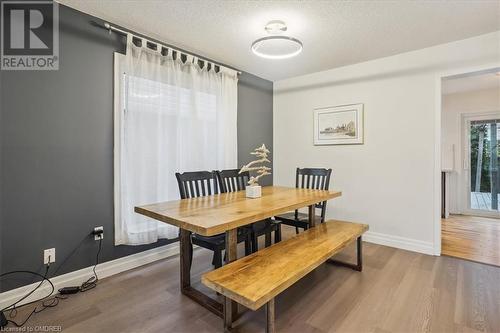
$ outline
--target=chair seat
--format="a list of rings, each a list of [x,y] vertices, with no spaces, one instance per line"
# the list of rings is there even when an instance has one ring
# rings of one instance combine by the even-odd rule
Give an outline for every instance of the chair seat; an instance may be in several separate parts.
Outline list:
[[[225,246],[225,233],[221,233],[213,236],[204,236],[197,234],[192,234],[193,240],[196,244],[196,240],[197,240],[219,246]],[[248,231],[247,231],[243,228],[238,228],[238,243],[243,242],[244,242]]]
[[[271,228],[272,230],[273,225],[275,222],[270,219],[265,219],[267,220],[263,220],[253,223],[250,227],[254,233],[258,236],[265,234],[267,231],[268,233]]]
[[[288,213],[283,214],[276,216],[275,215],[275,219],[285,222],[286,221],[297,221],[304,222],[308,223],[308,214],[304,213],[298,213],[298,217],[296,220],[294,212],[290,212]],[[315,215],[315,219],[319,222],[321,220],[321,216]]]
[[[218,234],[213,236],[203,236],[198,234],[194,234],[192,235],[193,239],[198,240],[204,241],[205,242],[219,245],[223,245],[225,242],[225,235],[223,232],[222,234]]]

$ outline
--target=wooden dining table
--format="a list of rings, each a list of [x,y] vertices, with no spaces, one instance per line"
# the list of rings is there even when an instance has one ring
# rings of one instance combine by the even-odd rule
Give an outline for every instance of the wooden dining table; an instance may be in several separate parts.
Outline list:
[[[191,234],[195,233],[204,236],[213,236],[218,234],[225,233],[225,240],[226,262],[231,262],[237,260],[237,228],[293,210],[308,207],[308,222],[311,228],[315,226],[315,204],[341,196],[341,192],[312,189],[305,189],[274,186],[267,186],[262,188],[262,196],[258,198],[246,198],[245,191],[233,192],[151,204],[135,207],[135,212],[165,223],[179,227],[180,257],[180,287],[182,293],[224,319],[230,326],[237,313],[237,304],[228,298],[224,298],[225,306],[216,300],[191,286],[190,271],[192,256]]]

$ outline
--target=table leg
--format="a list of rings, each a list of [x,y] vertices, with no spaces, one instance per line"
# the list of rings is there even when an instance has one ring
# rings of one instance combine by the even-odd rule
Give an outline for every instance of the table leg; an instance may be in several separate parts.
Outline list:
[[[180,247],[180,272],[181,290],[190,287],[190,270],[192,254],[191,233],[190,231],[184,229],[180,229],[179,241]]]
[[[223,316],[223,305],[206,295],[200,291],[192,287],[190,281],[190,271],[192,256],[191,232],[184,229],[180,229],[179,241],[180,247],[180,279],[181,293],[203,306],[215,314],[221,317]]]
[[[315,227],[315,205],[312,205],[308,207],[308,222],[310,228]]]
[[[237,229],[233,229],[226,232],[226,241],[225,245],[226,257],[226,263],[234,262],[237,258]],[[232,323],[236,318],[238,309],[237,307],[237,303],[226,297],[224,297],[224,308],[223,312],[224,318],[224,330],[227,331],[231,329]]]

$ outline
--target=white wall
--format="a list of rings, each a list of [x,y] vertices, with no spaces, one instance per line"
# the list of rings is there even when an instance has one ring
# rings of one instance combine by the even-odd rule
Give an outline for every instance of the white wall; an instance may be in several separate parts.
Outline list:
[[[460,213],[459,200],[460,194],[458,182],[460,177],[463,177],[462,161],[461,161],[463,149],[461,142],[461,123],[463,114],[480,113],[496,111],[500,111],[500,89],[486,89],[488,90],[473,91],[449,94],[443,95],[442,100],[441,129],[442,147],[442,154],[443,168],[445,165],[455,170],[450,174],[449,193],[450,213]]]
[[[440,166],[435,157],[439,149],[439,138],[436,134],[440,120],[437,116],[437,78],[440,72],[500,62],[500,31],[470,39],[308,75],[275,82],[274,87],[274,182],[278,185],[294,185],[295,167],[329,167],[333,169],[332,188],[343,190],[343,196],[330,202],[328,216],[336,218],[369,223],[370,233],[365,239],[376,242],[426,253],[434,253],[438,247],[435,241],[434,222],[438,208],[435,192],[436,165]],[[365,144],[352,146],[316,146],[312,145],[313,133],[313,108],[364,102],[365,112]]]

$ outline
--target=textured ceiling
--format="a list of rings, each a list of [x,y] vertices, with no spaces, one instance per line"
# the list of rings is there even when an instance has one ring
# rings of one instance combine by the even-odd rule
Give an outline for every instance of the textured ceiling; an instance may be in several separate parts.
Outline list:
[[[463,1],[444,0],[424,1],[405,0],[391,1],[229,1],[204,0],[200,1],[106,0],[57,0],[61,3],[154,38],[273,81],[405,52],[500,30],[500,1],[467,0]],[[295,58],[280,60],[261,59],[251,53],[250,48],[252,41],[265,35],[264,24],[273,19],[284,20],[288,26],[288,34],[301,40],[305,50]]]

